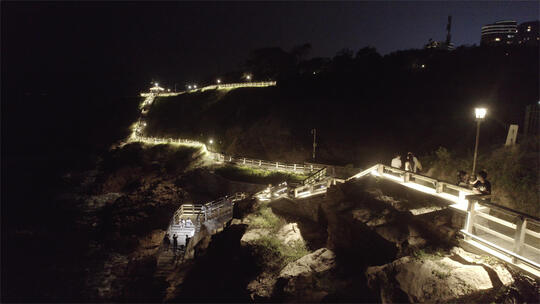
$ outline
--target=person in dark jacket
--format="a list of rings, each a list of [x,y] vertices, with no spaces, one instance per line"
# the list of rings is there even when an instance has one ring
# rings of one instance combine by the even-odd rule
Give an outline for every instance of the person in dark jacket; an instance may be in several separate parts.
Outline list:
[[[176,252],[178,248],[178,236],[175,234],[173,234],[173,251]]]
[[[487,179],[487,174],[485,171],[482,171],[478,172],[477,180],[474,182],[473,187],[473,191],[478,194],[482,194],[487,195],[491,194],[491,184]]]
[[[166,233],[163,239],[163,241],[164,251],[168,251],[170,244],[169,234],[167,233]]]

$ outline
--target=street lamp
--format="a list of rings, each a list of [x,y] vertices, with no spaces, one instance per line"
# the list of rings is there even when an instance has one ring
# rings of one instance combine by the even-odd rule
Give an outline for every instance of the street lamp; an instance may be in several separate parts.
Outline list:
[[[471,176],[474,176],[476,167],[477,155],[479,140],[479,135],[480,125],[481,123],[484,119],[487,112],[488,111],[484,108],[475,108],[475,113],[477,124],[476,141],[475,145],[475,149],[473,159],[473,165],[472,172]]]
[[[193,85],[193,88],[196,89],[197,87],[197,85]]]
[[[221,82],[221,80],[219,79],[217,79],[217,84],[220,84]]]
[[[209,144],[213,144],[213,139],[210,139],[209,142]]]

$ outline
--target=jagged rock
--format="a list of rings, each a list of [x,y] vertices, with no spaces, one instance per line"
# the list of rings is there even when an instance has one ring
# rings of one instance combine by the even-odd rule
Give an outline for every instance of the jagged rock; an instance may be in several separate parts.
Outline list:
[[[290,223],[285,225],[279,230],[277,234],[277,238],[283,243],[289,245],[296,242],[304,242],[304,240],[297,225],[297,223]]]
[[[269,235],[269,231],[266,229],[253,229],[248,231],[242,236],[242,237],[240,241],[243,246],[250,244],[252,244],[256,241],[262,237],[267,236]]]
[[[269,299],[272,295],[273,288],[278,279],[277,276],[271,273],[264,272],[256,277],[257,278],[248,283],[247,288],[249,292],[250,290],[250,295],[252,300],[257,300],[262,298]]]
[[[335,267],[335,254],[327,248],[322,248],[288,264],[280,273],[277,285],[281,287],[279,291],[286,298],[301,300],[303,302],[320,302],[324,297],[328,295],[333,281],[330,270]]]
[[[423,238],[419,230],[416,228],[410,225],[408,225],[408,229],[409,233],[407,240],[408,245],[411,247],[419,248],[424,246],[427,244],[427,240]]]
[[[326,248],[320,248],[314,252],[304,256],[296,261],[292,262],[285,266],[283,270],[280,273],[280,278],[286,278],[286,279],[303,275],[308,275],[313,272],[323,272],[333,268],[335,265],[335,254],[330,250]]]
[[[452,258],[461,262],[464,263],[464,262],[476,265],[483,265],[493,270],[496,274],[500,283],[505,286],[508,286],[514,283],[514,279],[511,274],[503,265],[492,258],[490,259],[491,263],[487,263],[485,258],[483,258],[480,256],[470,253],[459,247],[453,247],[449,253],[453,254]],[[494,282],[494,285],[499,285],[498,282]]]
[[[366,271],[369,287],[378,291],[382,302],[399,302],[407,299],[411,302],[428,302],[441,303],[451,301],[468,300],[477,295],[501,286],[500,281],[506,285],[512,282],[511,276],[505,268],[499,265],[494,268],[485,264],[462,263],[453,259],[448,256],[442,257],[427,255],[419,258],[404,257],[382,266],[369,267]],[[455,254],[462,255],[470,259],[472,255],[460,249],[454,249]],[[489,274],[498,273],[495,277]]]
[[[361,209],[357,209],[352,211],[352,214],[354,219],[363,222],[361,223],[365,223],[369,221],[372,217],[372,211],[368,210],[370,209],[363,208]]]

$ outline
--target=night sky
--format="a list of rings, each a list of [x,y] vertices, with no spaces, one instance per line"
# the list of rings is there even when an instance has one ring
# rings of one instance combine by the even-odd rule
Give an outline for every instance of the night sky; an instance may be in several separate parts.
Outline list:
[[[308,42],[312,44],[311,56],[332,56],[341,49],[347,47],[356,50],[365,46],[374,46],[382,55],[398,50],[422,47],[429,39],[444,40],[447,15],[453,15],[452,38],[455,45],[479,44],[481,25],[508,18],[520,22],[539,19],[539,6],[537,1],[503,2],[486,2],[482,1],[448,2],[349,2],[339,3],[317,2],[255,2],[205,2],[201,3],[181,2],[148,3],[142,2],[99,2],[19,3],[2,1],[2,65],[4,84],[9,83],[10,89],[46,91],[61,87],[72,89],[98,89],[108,90],[112,87],[125,91],[137,90],[155,80],[168,85],[201,81],[204,77],[214,75],[235,69],[244,62],[250,50],[274,45],[289,51],[293,46]]]

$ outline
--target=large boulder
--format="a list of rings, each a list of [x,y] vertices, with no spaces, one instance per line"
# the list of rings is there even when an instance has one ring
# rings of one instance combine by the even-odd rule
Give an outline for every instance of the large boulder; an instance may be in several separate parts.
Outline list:
[[[304,243],[304,240],[301,233],[299,228],[298,227],[297,223],[289,223],[280,228],[280,229],[277,234],[277,238],[283,243],[287,245],[291,245],[295,243],[300,242]]]
[[[240,242],[242,246],[251,245],[253,244],[263,237],[265,237],[269,235],[270,231],[268,229],[264,229],[260,228],[262,229],[254,229],[246,231],[243,235],[240,241]]]
[[[507,286],[513,282],[510,273],[501,265],[490,265],[473,261],[474,256],[465,252],[461,249],[454,249],[450,255],[446,256],[431,255],[427,254],[415,258],[407,256],[385,265],[381,266],[368,267],[366,274],[369,287],[378,292],[383,303],[408,301],[413,302],[429,302],[440,303],[452,301],[471,301],[476,297],[503,285]],[[457,254],[467,257],[456,258]]]
[[[286,265],[282,270],[279,275],[277,286],[284,299],[306,302],[319,302],[332,291],[332,286],[331,271],[335,266],[335,254],[330,250],[326,248],[321,248],[312,253],[308,254],[297,260]]]

